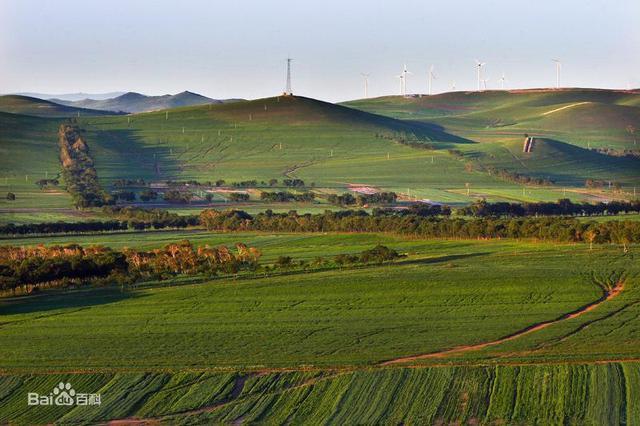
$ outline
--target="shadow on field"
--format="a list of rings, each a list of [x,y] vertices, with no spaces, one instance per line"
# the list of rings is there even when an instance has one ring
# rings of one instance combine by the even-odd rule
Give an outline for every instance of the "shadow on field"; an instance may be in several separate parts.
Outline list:
[[[112,303],[127,299],[144,297],[143,295],[133,292],[124,292],[119,289],[100,289],[92,288],[87,290],[71,291],[54,290],[35,295],[15,297],[11,298],[0,299],[0,327],[2,324],[2,317],[6,315],[24,314],[62,309],[85,308]]]
[[[416,265],[423,264],[432,264],[448,262],[456,260],[465,259],[492,254],[489,252],[473,252],[475,253],[461,254],[447,255],[443,256],[419,259],[408,260],[397,262],[397,264],[407,265],[416,264]]]
[[[94,146],[100,151],[96,156],[96,164],[100,177],[109,178],[120,177],[128,179],[142,178],[147,180],[168,179],[175,179],[180,167],[169,146],[149,145],[144,141],[139,130],[133,129],[113,129],[107,130],[92,128]],[[161,136],[167,139],[168,132]],[[100,173],[101,169],[109,171]]]

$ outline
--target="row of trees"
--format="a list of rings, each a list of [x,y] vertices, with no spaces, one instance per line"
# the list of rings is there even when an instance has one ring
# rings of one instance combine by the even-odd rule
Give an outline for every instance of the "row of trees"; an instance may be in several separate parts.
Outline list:
[[[270,211],[253,216],[243,211],[237,210],[220,211],[208,209],[201,212],[199,222],[209,230],[226,231],[243,231],[250,230],[274,232],[387,232],[425,238],[487,239],[500,238],[532,239],[547,241],[600,243],[620,243],[627,249],[628,244],[640,242],[640,221],[583,222],[574,218],[560,217],[497,218],[493,217],[471,219],[388,214],[374,215],[362,210],[337,212],[327,211],[321,214],[308,214],[300,215],[293,211],[286,214],[277,214]]]
[[[334,256],[333,259],[327,258],[321,256],[317,257],[311,262],[304,260],[295,261],[291,256],[279,256],[274,263],[272,269],[282,269],[286,270],[294,268],[309,269],[309,267],[322,268],[333,266],[341,267],[346,265],[361,264],[380,264],[398,259],[403,256],[396,251],[384,245],[378,245],[373,248],[357,254],[342,253]],[[271,269],[268,265],[263,268],[267,271]]]
[[[249,200],[251,196],[247,193],[237,192],[232,192],[234,193],[229,193],[228,196],[229,201],[238,202],[244,202]]]
[[[77,279],[85,282],[105,277],[106,282],[134,282],[141,279],[162,279],[182,274],[197,274],[214,275],[218,273],[236,273],[244,269],[256,269],[261,254],[259,250],[237,242],[235,252],[225,246],[213,247],[207,246],[195,247],[187,240],[176,243],[168,244],[162,248],[146,251],[126,249],[119,251],[100,246],[82,247],[76,244],[47,247],[41,245],[33,247],[22,247],[8,246],[0,247],[0,290],[13,290],[21,286],[55,282],[64,285],[70,280]]]
[[[486,215],[484,210],[470,211],[472,215],[480,215],[476,219],[449,218],[450,210],[447,206],[416,205],[404,210],[376,209],[370,214],[363,210],[327,211],[321,214],[308,214],[300,215],[295,211],[277,214],[270,210],[253,216],[241,210],[230,210],[222,211],[211,209],[204,210],[197,216],[193,215],[181,216],[161,210],[149,210],[132,207],[109,207],[104,209],[105,213],[121,220],[71,223],[62,222],[18,225],[11,224],[0,226],[0,234],[9,234],[101,232],[131,229],[140,230],[146,229],[183,228],[201,225],[210,230],[233,231],[253,230],[275,232],[387,232],[412,235],[425,238],[528,238],[543,240],[600,243],[624,243],[640,242],[640,221],[611,221],[602,223],[581,221],[571,217],[511,217],[509,213],[499,217],[495,214]]]
[[[627,202],[623,201],[613,201],[606,203],[601,202],[593,204],[589,203],[574,203],[568,199],[561,199],[556,202],[516,203],[499,202],[493,203],[489,203],[484,200],[478,201],[469,206],[457,209],[457,214],[462,215],[481,217],[496,216],[494,217],[506,216],[511,217],[534,216],[580,216],[607,215],[617,215],[621,213],[625,213],[640,212],[640,200],[631,201]]]
[[[349,193],[343,193],[342,195],[330,194],[327,199],[332,204],[342,206],[347,206],[354,205],[363,206],[371,204],[392,204],[396,202],[397,198],[397,194],[394,192],[378,192],[371,194],[358,194],[355,196]]]
[[[114,199],[102,189],[98,182],[97,175],[87,144],[82,135],[82,130],[76,125],[71,123],[69,124],[62,124],[59,129],[59,141],[60,158],[62,165],[62,175],[66,185],[66,189],[70,194],[77,208],[81,208],[101,206],[114,203]]]
[[[180,215],[159,209],[145,209],[137,207],[106,206],[101,209],[104,215],[111,216],[113,220],[100,221],[35,223],[18,225],[12,224],[0,225],[0,234],[13,235],[44,234],[83,233],[105,232],[152,229],[181,229],[199,225],[199,219],[197,215]]]
[[[493,176],[505,181],[514,183],[528,185],[547,186],[555,184],[554,180],[544,177],[538,177],[530,176],[505,169],[501,169],[490,166],[484,166],[485,171],[491,176]]]
[[[311,192],[293,193],[286,191],[272,192],[268,192],[264,191],[266,192],[262,192],[260,196],[261,200],[269,202],[288,202],[292,201],[303,202],[313,202],[315,198],[315,194]]]

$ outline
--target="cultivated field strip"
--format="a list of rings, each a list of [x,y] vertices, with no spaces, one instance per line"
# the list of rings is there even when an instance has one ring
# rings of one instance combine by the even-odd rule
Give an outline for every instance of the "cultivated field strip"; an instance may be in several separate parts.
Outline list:
[[[188,372],[176,373],[143,373],[0,376],[0,423],[11,419],[14,424],[80,424],[141,422],[167,424],[237,423],[296,424],[536,424],[554,425],[569,424],[591,425],[640,423],[640,363],[607,363],[603,364],[580,364],[474,367],[397,368],[348,372],[322,371],[309,372],[217,373]],[[60,381],[70,381],[76,388],[102,393],[102,405],[98,407],[57,407],[50,409],[25,406],[26,392],[45,392]]]

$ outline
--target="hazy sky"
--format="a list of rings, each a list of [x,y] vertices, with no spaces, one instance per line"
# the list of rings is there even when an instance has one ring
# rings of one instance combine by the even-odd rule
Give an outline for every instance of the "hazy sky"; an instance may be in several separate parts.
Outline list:
[[[622,88],[640,86],[640,0],[569,0],[389,1],[357,0],[290,1],[110,0],[0,0],[0,93],[30,91],[46,93],[136,91],[148,94],[164,94],[190,90],[215,98],[273,96],[284,89],[284,60],[289,54],[293,59],[293,93],[333,101],[363,97],[362,72],[370,73],[369,92],[371,96],[399,93],[397,77],[405,61],[412,74],[408,80],[408,92],[426,92],[426,73],[430,63],[435,66],[434,92],[448,91],[454,79],[457,90],[475,89],[474,58],[485,60],[489,88],[498,88],[501,72],[506,73],[508,87],[537,87],[555,85],[554,57],[563,60],[561,84],[569,86]]]

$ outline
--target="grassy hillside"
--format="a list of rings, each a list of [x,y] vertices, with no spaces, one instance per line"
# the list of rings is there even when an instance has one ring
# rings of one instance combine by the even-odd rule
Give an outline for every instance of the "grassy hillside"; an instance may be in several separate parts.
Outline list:
[[[448,153],[447,149],[458,149],[464,152],[484,151],[484,146],[452,135],[434,125],[413,121],[401,121],[363,113],[314,100],[297,97],[280,97],[233,104],[183,108],[170,111],[138,115],[131,118],[121,117],[83,120],[94,135],[98,171],[102,178],[129,176],[143,177],[148,180],[183,179],[236,181],[249,179],[268,180],[272,178],[299,177],[329,191],[344,191],[350,183],[365,184],[417,197],[452,203],[469,202],[465,189],[468,183],[473,188],[474,196],[485,196],[491,199],[555,200],[563,195],[558,188],[529,188],[523,197],[521,185],[496,179],[481,171],[465,171],[465,164]],[[626,186],[640,181],[631,170],[635,165],[625,161],[622,169],[610,167],[610,179],[622,181]],[[561,184],[583,184],[584,171],[575,168],[565,170],[567,177]],[[416,149],[397,143],[403,138],[431,145],[433,150]],[[518,161],[510,166],[522,173],[545,174],[545,170],[523,170]],[[592,168],[599,169],[611,159],[598,157],[600,163]]]
[[[344,191],[349,183],[377,185],[402,192],[410,188],[417,194],[437,194],[443,198],[463,201],[460,197],[447,194],[444,190],[453,185],[463,189],[465,180],[474,179],[487,185],[496,185],[495,179],[480,175],[471,177],[465,176],[463,165],[446,153],[445,148],[467,143],[430,126],[419,123],[407,123],[302,97],[280,97],[230,104],[184,108],[169,111],[135,115],[129,124],[126,117],[82,120],[85,125],[91,131],[98,172],[103,179],[126,176],[139,176],[151,181],[167,179],[195,179],[203,181],[222,179],[229,181],[282,179],[286,177],[298,177],[321,188]],[[397,143],[392,139],[403,135],[433,145],[434,151],[416,149]]]
[[[105,115],[109,113],[101,111],[58,104],[50,101],[25,96],[15,95],[5,95],[0,97],[0,112],[43,117],[74,117],[90,115]]]
[[[60,119],[50,119],[4,113],[0,113],[0,150],[1,154],[0,181],[0,209],[15,209],[35,207],[61,208],[70,206],[71,200],[67,193],[60,188],[41,191],[35,183],[39,179],[58,177],[61,171],[58,153],[57,139],[56,135]],[[9,190],[17,195],[16,201],[6,201],[6,194]],[[0,222],[5,221],[0,217]]]
[[[144,178],[148,183],[168,180],[233,181],[301,178],[318,193],[345,192],[354,184],[366,185],[412,197],[453,204],[467,203],[482,197],[495,201],[553,201],[565,196],[578,200],[599,200],[631,196],[633,186],[640,187],[639,161],[602,155],[584,149],[620,141],[630,147],[630,135],[621,125],[634,118],[636,94],[628,92],[573,91],[512,93],[512,92],[455,93],[419,98],[381,98],[352,103],[359,107],[374,105],[371,109],[381,113],[406,117],[408,113],[390,113],[389,108],[416,112],[418,119],[401,120],[302,97],[278,97],[226,104],[193,106],[126,116],[79,116],[80,125],[87,129],[87,140],[101,182],[108,190],[115,179]],[[56,131],[63,117],[35,118],[27,115],[2,113],[1,147],[5,155],[0,173],[0,192],[15,192],[18,200],[11,202],[0,196],[0,212],[29,213],[17,209],[70,207],[67,197],[58,190],[40,191],[35,185],[36,180],[58,175]],[[528,176],[554,179],[556,186],[528,186],[490,176],[486,171],[489,166]],[[583,183],[587,178],[620,183],[624,192],[615,194],[610,191],[586,192]],[[618,122],[616,129],[589,124],[589,111],[595,107],[607,109],[606,123]],[[3,97],[5,101],[18,98],[21,112],[37,111],[43,101],[20,97]],[[523,154],[521,147],[525,131],[541,138],[532,154]],[[576,101],[592,102],[542,115]],[[554,129],[533,131],[534,126]],[[452,155],[450,150],[459,151],[463,156]],[[592,103],[600,95],[601,104]]]
[[[489,139],[511,134],[520,136],[524,133],[536,134],[585,147],[604,146],[623,149],[634,149],[633,138],[627,131],[628,126],[640,129],[640,93],[636,91],[581,89],[541,90],[528,90],[471,92],[454,92],[422,97],[406,98],[394,96],[345,102],[345,105],[393,117],[429,121],[441,124],[451,131],[468,137],[472,136]]]

